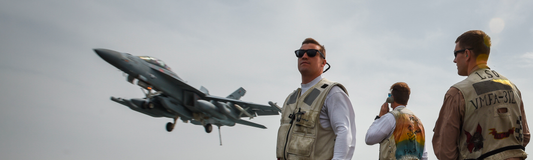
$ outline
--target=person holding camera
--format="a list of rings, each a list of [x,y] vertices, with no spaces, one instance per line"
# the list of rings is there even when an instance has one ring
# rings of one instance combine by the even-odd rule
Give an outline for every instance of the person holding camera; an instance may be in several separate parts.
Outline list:
[[[427,160],[427,153],[425,147],[425,132],[424,127],[420,119],[415,116],[413,112],[406,108],[407,103],[410,95],[410,87],[404,82],[397,82],[391,86],[389,96],[386,101],[381,107],[380,112],[373,123],[369,128],[366,135],[365,141],[367,145],[373,145],[379,142],[380,148],[379,159],[384,159],[388,160],[393,159],[418,159]],[[391,107],[393,110],[389,112],[389,103],[391,103]]]

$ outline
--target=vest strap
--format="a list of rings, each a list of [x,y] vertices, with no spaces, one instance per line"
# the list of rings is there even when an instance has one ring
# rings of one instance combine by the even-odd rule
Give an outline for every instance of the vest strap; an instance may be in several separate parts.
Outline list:
[[[488,157],[499,153],[504,151],[516,149],[520,149],[525,150],[525,147],[521,145],[512,145],[514,146],[509,146],[500,148],[486,153],[482,155],[476,159],[464,159],[467,160],[482,160]]]

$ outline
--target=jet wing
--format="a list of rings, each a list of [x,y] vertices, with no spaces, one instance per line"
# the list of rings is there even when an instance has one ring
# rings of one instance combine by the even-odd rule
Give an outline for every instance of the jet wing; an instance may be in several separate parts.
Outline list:
[[[185,90],[195,93],[199,96],[203,98],[207,95],[206,94],[198,89],[186,83],[180,78],[175,75],[166,72],[169,72],[159,68],[155,67],[151,65],[150,66],[151,68],[158,73],[160,73],[157,75],[163,75],[159,78],[162,78],[166,80],[172,84],[172,86],[163,87],[158,89],[163,91],[171,96],[181,95],[183,93],[173,93],[178,91]],[[173,97],[177,99],[181,99],[183,97]],[[177,87],[179,89],[170,89],[173,87]]]
[[[240,119],[241,120],[234,121],[237,123],[250,126],[260,128],[267,129],[267,127],[263,125],[259,124],[244,120]]]
[[[249,113],[253,115],[254,114],[256,114],[260,116],[265,115],[279,115],[279,112],[281,112],[280,108],[268,105],[257,104],[249,102],[227,98],[214,96],[208,95],[206,95],[206,99],[210,100],[214,100],[224,102],[231,102],[239,105]],[[249,117],[247,116],[243,114],[242,117]]]
[[[263,125],[259,124],[244,120],[241,119],[234,122],[244,125],[260,128],[265,129],[267,129],[267,127]],[[189,121],[193,124],[198,125],[203,125],[202,122],[201,122],[194,120]]]

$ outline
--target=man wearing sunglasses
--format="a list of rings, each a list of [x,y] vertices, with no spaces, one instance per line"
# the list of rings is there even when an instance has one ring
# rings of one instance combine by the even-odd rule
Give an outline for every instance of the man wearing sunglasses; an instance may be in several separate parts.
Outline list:
[[[442,160],[470,159],[501,160],[521,160],[527,157],[525,146],[529,143],[530,135],[520,91],[515,85],[502,75],[487,66],[491,43],[489,36],[480,30],[472,30],[464,33],[455,40],[456,45],[454,52],[455,58],[453,62],[457,65],[458,75],[467,77],[466,79],[453,85],[447,92],[434,129],[433,146],[436,157]]]
[[[348,160],[352,158],[356,141],[355,114],[345,88],[342,84],[330,81],[321,76],[324,71],[324,66],[329,65],[326,61],[326,55],[325,48],[312,38],[308,38],[303,41],[300,49],[295,51],[298,69],[301,74],[301,87],[289,95],[283,104],[281,122],[278,132],[276,154],[277,158],[282,160],[301,159],[324,160],[322,159],[344,160]]]

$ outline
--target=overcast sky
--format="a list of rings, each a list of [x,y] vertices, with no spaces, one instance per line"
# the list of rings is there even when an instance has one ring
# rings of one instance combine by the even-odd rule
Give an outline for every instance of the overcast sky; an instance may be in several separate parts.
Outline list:
[[[182,78],[195,87],[205,86],[213,95],[226,96],[242,85],[248,92],[241,100],[264,104],[271,100],[281,105],[288,94],[300,86],[301,78],[297,68],[294,52],[305,38],[312,37],[325,45],[331,69],[323,77],[342,83],[347,87],[356,115],[357,143],[353,159],[378,159],[379,145],[367,146],[364,141],[365,134],[377,114],[392,84],[401,81],[408,83],[412,92],[408,107],[421,119],[425,127],[426,147],[430,159],[435,159],[431,141],[434,127],[445,93],[451,85],[465,78],[458,76],[453,60],[454,40],[463,32],[474,29],[484,30],[493,39],[489,66],[515,83],[521,91],[529,120],[533,114],[533,87],[532,81],[533,57],[533,1],[517,0],[420,1],[416,2],[396,1],[256,1],[239,0],[219,1],[183,1],[179,0],[153,1],[100,0],[88,1],[30,0],[0,0],[0,95],[0,159],[201,159],[274,159],[277,132],[280,116],[257,117],[251,121],[266,125],[268,130],[239,125],[221,128],[223,146],[219,146],[218,132],[216,128],[209,134],[200,126],[179,122],[173,132],[167,132],[164,125],[172,119],[149,117],[109,100],[110,96],[129,98],[142,98],[143,94],[137,85],[128,84],[122,72],[105,62],[93,52],[92,48],[105,48],[137,55],[149,55],[163,60]],[[532,154],[530,144],[525,150]]]

